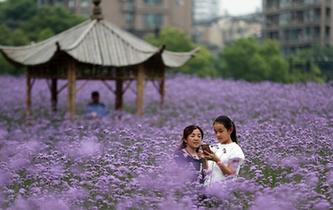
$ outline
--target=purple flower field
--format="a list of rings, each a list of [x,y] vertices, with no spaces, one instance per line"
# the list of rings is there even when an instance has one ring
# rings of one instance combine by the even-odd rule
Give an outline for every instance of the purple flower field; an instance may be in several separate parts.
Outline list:
[[[145,102],[145,114],[142,118],[135,115],[135,85],[124,94],[124,109],[121,120],[113,116],[120,114],[113,111],[114,97],[101,81],[88,82],[77,94],[77,107],[79,115],[74,122],[67,120],[65,115],[67,92],[63,91],[59,96],[59,113],[55,115],[51,113],[48,87],[44,80],[37,80],[33,86],[32,109],[33,115],[27,119],[24,115],[25,97],[25,78],[19,77],[1,76],[0,83],[0,208],[29,210],[42,209],[54,210],[81,209],[247,209],[255,210],[268,209],[280,210],[289,209],[313,209],[320,210],[333,209],[333,86],[310,83],[285,85],[267,82],[253,84],[242,81],[229,81],[217,79],[202,79],[186,76],[175,76],[167,79],[165,105],[163,109],[159,109],[159,95],[151,83],[146,83]],[[183,128],[190,124],[196,124],[202,127],[205,133],[204,143],[215,143],[212,127],[212,120],[221,114],[230,116],[236,124],[239,143],[245,154],[246,160],[237,179],[229,179],[214,188],[206,189],[194,183],[190,183],[185,171],[173,167],[172,154],[180,144]],[[102,101],[111,109],[111,115],[100,121],[87,120],[82,117],[85,104],[90,100],[90,92],[98,89]],[[202,203],[199,197],[204,194],[208,197]],[[78,87],[84,82],[78,82]]]

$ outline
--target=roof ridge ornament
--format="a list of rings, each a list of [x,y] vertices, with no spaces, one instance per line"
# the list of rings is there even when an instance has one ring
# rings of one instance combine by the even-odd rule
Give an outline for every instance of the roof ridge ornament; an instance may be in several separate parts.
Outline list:
[[[98,21],[103,19],[102,10],[100,6],[101,0],[93,0],[94,7],[93,8],[93,13],[91,17],[92,20],[94,20],[94,19]]]

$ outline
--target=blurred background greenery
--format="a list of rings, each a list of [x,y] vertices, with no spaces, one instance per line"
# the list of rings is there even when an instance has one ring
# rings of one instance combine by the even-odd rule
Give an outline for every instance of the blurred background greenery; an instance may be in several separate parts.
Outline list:
[[[161,29],[158,35],[155,33],[147,34],[144,39],[154,45],[159,47],[165,45],[166,49],[179,52],[191,50],[198,46],[200,50],[193,59],[184,66],[171,72],[179,72],[187,74],[193,74],[202,77],[222,77],[228,79],[244,80],[256,82],[266,80],[285,83],[314,81],[315,82],[323,83],[329,80],[333,76],[330,70],[333,67],[331,63],[324,60],[333,60],[333,49],[330,47],[315,47],[308,49],[299,50],[290,55],[286,56],[282,53],[282,49],[277,41],[252,38],[242,38],[230,43],[225,47],[216,53],[211,52],[207,47],[196,43],[185,33],[175,28],[169,26]],[[38,6],[35,0],[16,0],[14,1],[6,1],[0,2],[0,45],[13,46],[19,46],[26,45],[44,40],[82,22],[85,18],[74,14],[64,7],[58,6]],[[0,54],[0,74],[12,74],[17,75],[25,71],[10,64]]]

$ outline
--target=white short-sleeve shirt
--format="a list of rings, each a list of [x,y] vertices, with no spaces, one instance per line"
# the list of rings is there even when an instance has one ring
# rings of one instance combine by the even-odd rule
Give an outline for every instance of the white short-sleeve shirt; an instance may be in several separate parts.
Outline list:
[[[222,163],[228,165],[234,161],[234,163],[235,161],[237,166],[235,175],[238,175],[240,168],[241,164],[244,162],[245,158],[244,154],[242,150],[239,145],[233,142],[232,143],[226,144],[217,144],[215,147],[211,147],[211,150],[218,156]],[[213,183],[221,181],[225,179],[226,178],[225,176],[217,164],[213,161],[208,161],[208,165],[207,176],[205,181],[205,185],[210,185]]]

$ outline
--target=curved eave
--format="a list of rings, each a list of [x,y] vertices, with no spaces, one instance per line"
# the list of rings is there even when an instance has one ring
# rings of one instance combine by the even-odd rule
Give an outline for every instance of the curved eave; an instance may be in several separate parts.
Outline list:
[[[198,50],[199,52],[199,48],[195,48],[195,49],[189,52],[179,52],[163,51],[162,55],[162,59],[164,63],[165,66],[173,68],[177,68],[182,66],[187,62],[193,57],[194,57],[197,52]]]
[[[0,52],[6,60],[10,63],[15,66],[21,67],[25,66],[9,57],[8,56],[1,48],[1,45],[0,48]]]
[[[43,41],[24,46],[13,47],[11,46],[0,46],[0,50],[9,61],[17,65],[26,66],[32,66],[41,65],[49,62],[55,55],[58,49],[57,42],[62,39],[68,34],[80,34],[85,29],[93,22],[89,21],[85,21],[80,24],[61,33]]]
[[[25,55],[21,57],[16,55],[23,53],[19,50],[15,49],[10,49],[8,50],[4,49],[0,49],[2,53],[3,54],[4,54],[6,58],[12,62],[13,62],[22,66],[30,66],[41,65],[50,61],[55,54],[57,50],[57,47],[55,46],[50,46],[48,50],[41,56],[40,54],[36,53],[31,54],[25,53]],[[20,59],[17,58],[19,57]]]
[[[89,48],[89,46],[82,45],[74,50],[64,50],[60,48],[57,49],[57,44],[52,45],[54,46],[49,46],[49,49],[47,50],[47,54],[43,54],[41,58],[39,53],[31,54],[27,57],[23,56],[21,59],[17,59],[17,54],[22,53],[20,47],[16,48],[10,47],[9,48],[0,46],[0,51],[8,61],[12,63],[17,66],[33,66],[42,65],[47,63],[51,61],[56,54],[62,52],[68,55],[77,61],[85,64],[92,65],[110,66],[119,67],[129,66],[133,65],[137,65],[145,62],[155,55],[160,52],[158,48],[155,52],[138,52],[134,49],[127,50],[126,54],[120,55],[116,55],[119,57],[118,62],[110,62],[109,63],[107,59],[103,60],[101,55],[97,54],[93,55],[87,53],[83,54],[79,51],[83,48]],[[120,59],[121,56],[125,56],[123,57],[127,59]],[[27,59],[29,58],[33,58],[36,57],[35,59]]]

